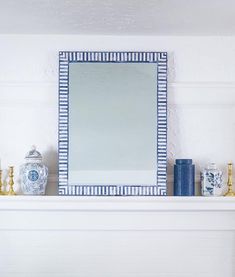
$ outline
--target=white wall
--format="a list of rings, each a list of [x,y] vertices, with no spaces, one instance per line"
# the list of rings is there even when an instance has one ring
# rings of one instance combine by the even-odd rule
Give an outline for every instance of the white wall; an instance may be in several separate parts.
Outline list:
[[[169,181],[172,181],[172,166],[174,158],[192,158],[195,162],[198,169],[208,161],[215,161],[224,169],[228,161],[234,161],[235,145],[235,133],[234,129],[235,121],[234,113],[235,97],[235,37],[126,37],[68,36],[0,35],[0,124],[1,128],[0,153],[3,169],[11,164],[15,165],[17,174],[19,164],[23,162],[24,155],[32,144],[36,144],[43,155],[51,173],[48,194],[56,194],[57,148],[57,108],[58,50],[136,50],[169,51],[169,134],[168,139]]]
[[[98,37],[61,36],[0,36],[0,152],[3,169],[11,164],[15,165],[18,173],[18,167],[31,144],[36,144],[43,155],[51,173],[48,194],[56,194],[57,142],[57,106],[58,50],[139,50],[168,51],[170,56],[169,63],[169,134],[168,140],[169,178],[172,182],[172,165],[175,158],[193,158],[197,166],[202,165],[210,159],[224,167],[228,160],[234,160],[235,146],[235,119],[234,115],[235,95],[235,38],[227,37]],[[96,207],[100,207],[100,203],[95,204],[93,212],[87,211],[89,204],[84,206],[85,212],[71,210],[62,205],[59,197],[56,201],[46,198],[42,199],[43,213],[28,209],[28,197],[16,199],[23,207],[15,206],[15,212],[11,211],[12,203],[6,195],[1,198],[2,206],[0,210],[1,226],[0,245],[0,272],[2,277],[25,276],[95,276],[153,276],[230,277],[234,276],[234,229],[227,227],[233,220],[233,212],[200,211],[200,206],[190,213],[186,210],[178,214],[178,208],[163,214],[160,208],[152,209],[157,199],[153,199],[146,214],[145,209],[138,201],[135,215],[129,212],[119,212],[123,205],[118,208],[117,215],[124,223],[124,229],[135,221],[139,227],[128,231],[86,229],[87,224],[113,223],[119,227],[118,222],[109,209],[104,211],[97,218]],[[165,223],[175,226],[184,223],[186,229],[168,229],[160,230],[152,228],[152,223],[163,228]],[[50,212],[45,204],[45,200],[50,201],[53,208],[63,210]],[[206,229],[208,222],[219,225],[219,227]],[[68,229],[72,222],[80,225],[73,230]],[[169,203],[163,199],[162,205],[171,205],[172,198]],[[150,229],[146,230],[146,219],[150,222]],[[82,199],[74,198],[78,206]],[[111,209],[114,200],[109,198]],[[38,206],[36,200],[32,198],[32,203]],[[189,204],[198,198],[190,198]],[[49,230],[50,223],[56,226]],[[133,208],[132,203],[128,202],[129,208]],[[71,204],[71,198],[66,201]],[[191,224],[196,227],[191,230]]]

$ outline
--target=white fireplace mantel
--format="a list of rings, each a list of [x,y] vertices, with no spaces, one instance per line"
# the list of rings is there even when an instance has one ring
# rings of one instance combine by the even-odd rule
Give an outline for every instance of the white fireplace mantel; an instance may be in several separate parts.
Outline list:
[[[169,277],[233,277],[235,270],[235,249],[234,245],[235,235],[235,198],[171,197],[90,197],[36,196],[1,196],[0,203],[0,276],[7,277],[23,277],[27,276],[42,277],[73,277],[77,276],[86,277],[131,277],[135,276],[144,277],[164,276]]]
[[[222,197],[211,198],[199,197],[75,197],[53,196],[4,196],[0,198],[0,215],[1,219],[0,230],[88,230],[92,231],[103,230],[157,230],[235,230],[235,199]]]

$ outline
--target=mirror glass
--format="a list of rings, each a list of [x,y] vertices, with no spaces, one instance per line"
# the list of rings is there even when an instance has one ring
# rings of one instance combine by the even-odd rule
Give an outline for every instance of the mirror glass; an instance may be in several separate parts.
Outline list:
[[[156,85],[157,75],[156,64],[150,63],[71,63],[69,70],[69,163],[68,179],[69,184],[73,185],[78,183],[90,185],[99,184],[128,184],[143,185],[156,183],[156,172],[157,162],[156,158],[157,148],[157,100]]]

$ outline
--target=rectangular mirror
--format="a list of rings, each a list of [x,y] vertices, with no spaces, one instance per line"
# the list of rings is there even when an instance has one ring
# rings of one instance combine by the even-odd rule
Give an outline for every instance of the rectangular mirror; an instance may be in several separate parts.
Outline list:
[[[131,195],[135,196],[156,195],[166,195],[166,169],[167,113],[167,53],[157,52],[60,52],[59,69],[59,194],[67,195],[102,196],[114,196]]]

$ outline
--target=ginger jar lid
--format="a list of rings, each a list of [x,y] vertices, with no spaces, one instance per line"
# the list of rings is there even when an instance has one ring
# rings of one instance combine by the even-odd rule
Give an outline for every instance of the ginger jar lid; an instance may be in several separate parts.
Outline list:
[[[26,154],[25,159],[26,161],[31,162],[41,162],[42,160],[42,156],[40,152],[36,150],[36,146],[32,146],[30,151]]]
[[[217,168],[217,167],[216,163],[212,162],[210,163],[208,163],[207,168],[209,170],[216,170]]]

